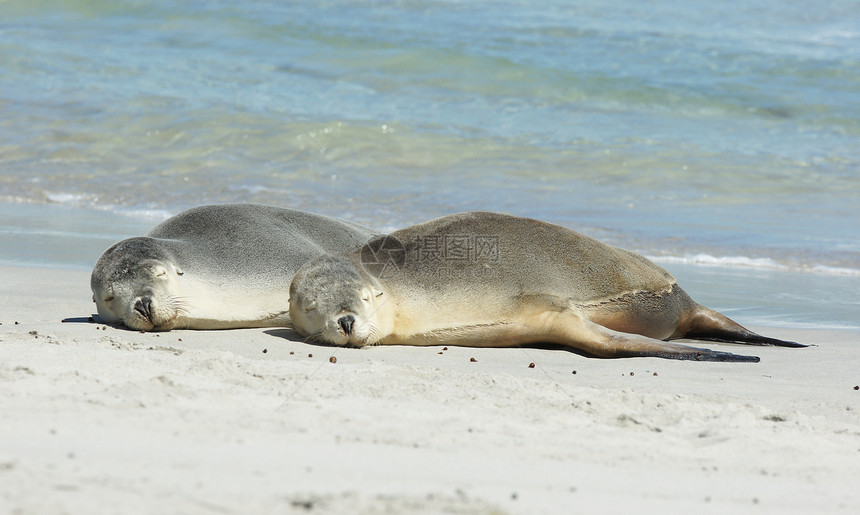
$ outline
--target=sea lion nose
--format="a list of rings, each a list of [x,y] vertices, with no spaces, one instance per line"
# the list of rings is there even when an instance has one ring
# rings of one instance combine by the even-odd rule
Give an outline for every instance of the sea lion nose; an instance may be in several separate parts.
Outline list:
[[[346,315],[338,319],[338,323],[343,330],[346,335],[351,335],[352,329],[355,319],[353,315]]]
[[[151,321],[152,319],[152,299],[149,297],[142,297],[137,299],[134,305],[134,309],[144,317]]]

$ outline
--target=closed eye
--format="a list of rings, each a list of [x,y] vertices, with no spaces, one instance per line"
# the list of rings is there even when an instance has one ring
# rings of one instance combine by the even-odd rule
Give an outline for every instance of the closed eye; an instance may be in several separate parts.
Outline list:
[[[316,301],[314,301],[309,304],[305,306],[305,311],[308,312],[315,310],[317,308],[317,304]]]
[[[112,302],[110,301],[114,300],[114,296],[108,296],[103,299],[104,302]]]

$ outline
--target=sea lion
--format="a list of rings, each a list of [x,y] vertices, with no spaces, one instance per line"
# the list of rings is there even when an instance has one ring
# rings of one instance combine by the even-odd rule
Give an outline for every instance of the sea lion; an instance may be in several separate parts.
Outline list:
[[[482,347],[504,347],[544,343],[558,344],[596,357],[621,357],[642,356],[710,361],[760,361],[756,356],[744,356],[664,342],[678,338],[795,347],[805,345],[761,336],[744,328],[723,315],[694,302],[668,272],[638,254],[607,245],[568,229],[537,220],[487,212],[472,212],[447,216],[400,230],[371,242],[355,252],[318,257],[301,266],[290,287],[290,312],[295,330],[312,340],[342,346],[389,345],[456,345]]]
[[[287,306],[289,286],[295,271],[307,260],[329,252],[342,252],[356,249],[379,233],[358,224],[302,211],[252,204],[223,204],[192,208],[162,222],[143,237],[135,237],[118,242],[103,253],[95,265],[91,278],[91,286],[100,319],[106,323],[119,322],[132,329],[144,331],[165,331],[173,328],[216,329],[290,325]]]

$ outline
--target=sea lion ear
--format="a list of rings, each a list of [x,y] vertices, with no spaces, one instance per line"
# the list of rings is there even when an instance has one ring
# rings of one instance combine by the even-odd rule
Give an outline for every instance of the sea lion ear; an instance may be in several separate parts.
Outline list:
[[[174,269],[176,274],[180,276],[184,275],[184,271],[180,268],[178,266],[174,265]]]
[[[379,296],[383,295],[383,292],[374,287],[371,287],[372,293],[374,297],[379,297]]]

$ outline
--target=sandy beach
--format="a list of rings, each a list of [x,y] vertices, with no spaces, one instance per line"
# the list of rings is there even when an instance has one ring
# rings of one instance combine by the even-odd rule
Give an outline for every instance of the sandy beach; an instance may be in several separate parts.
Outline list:
[[[756,328],[772,336],[817,344],[807,349],[757,348],[713,344],[713,348],[762,356],[759,364],[695,363],[646,358],[602,360],[554,350],[380,347],[355,350],[310,345],[289,329],[141,333],[92,323],[88,272],[0,266],[0,513],[83,513],[615,513],[625,510],[653,513],[856,513],[860,508],[856,479],[860,473],[860,359],[857,332]]]

